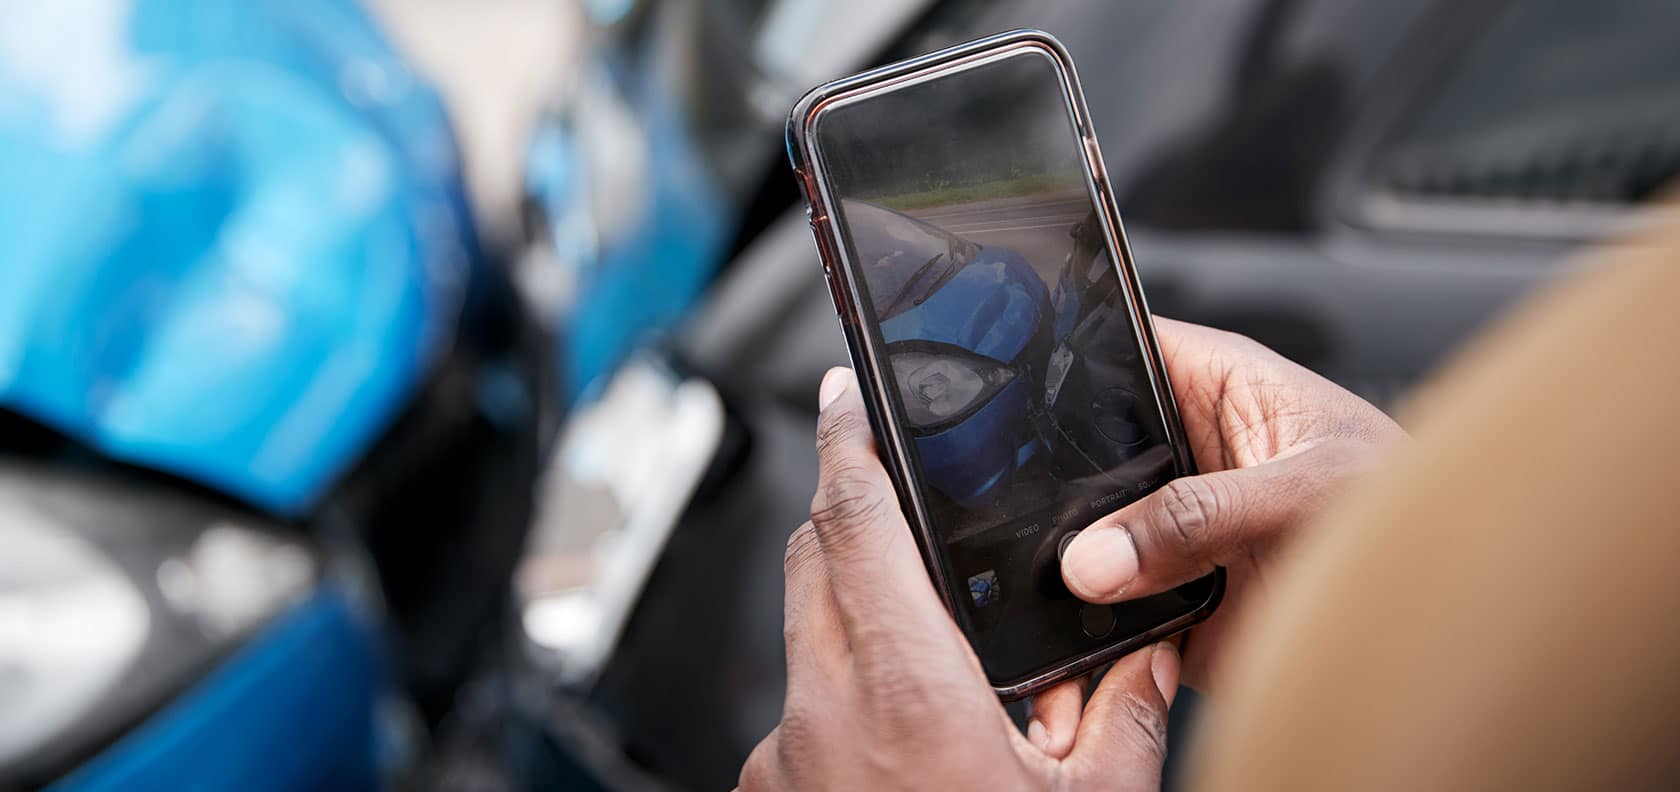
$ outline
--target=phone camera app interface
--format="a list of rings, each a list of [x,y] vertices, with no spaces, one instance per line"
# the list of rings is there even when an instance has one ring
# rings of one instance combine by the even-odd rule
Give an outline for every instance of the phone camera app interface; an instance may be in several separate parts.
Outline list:
[[[1002,593],[994,570],[987,570],[968,578],[968,588],[975,608],[983,608],[996,603],[1001,597]]]
[[[1067,654],[1090,646],[1076,602],[1061,583],[1057,551],[1064,536],[1169,480],[1175,464],[1121,283],[1088,187],[1082,155],[1053,62],[1036,50],[826,110],[815,130],[823,150],[846,153],[823,167],[838,201],[835,223],[878,339],[894,397],[894,415],[908,443],[934,527],[945,543],[954,579],[970,586],[965,618],[983,662],[1008,674],[1023,671],[1065,641]]]

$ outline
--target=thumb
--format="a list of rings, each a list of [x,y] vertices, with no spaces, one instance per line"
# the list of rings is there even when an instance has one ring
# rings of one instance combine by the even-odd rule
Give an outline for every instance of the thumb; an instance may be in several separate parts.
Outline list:
[[[1105,672],[1088,703],[1066,765],[1070,786],[1134,790],[1159,790],[1166,751],[1168,713],[1179,684],[1180,658],[1171,642],[1161,642],[1119,659]]]
[[[1261,465],[1175,479],[1153,493],[1101,519],[1074,535],[1062,557],[1062,577],[1072,593],[1089,602],[1109,603],[1156,594],[1194,580],[1272,540],[1323,505],[1370,451],[1365,445],[1353,441],[1329,440]]]

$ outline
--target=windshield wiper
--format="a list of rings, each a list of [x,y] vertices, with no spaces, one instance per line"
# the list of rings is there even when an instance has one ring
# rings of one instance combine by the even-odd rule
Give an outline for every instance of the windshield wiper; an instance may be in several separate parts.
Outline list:
[[[900,289],[880,312],[882,317],[892,315],[899,305],[914,293],[917,283],[942,259],[947,257],[948,253],[940,253],[935,255],[915,270]]]

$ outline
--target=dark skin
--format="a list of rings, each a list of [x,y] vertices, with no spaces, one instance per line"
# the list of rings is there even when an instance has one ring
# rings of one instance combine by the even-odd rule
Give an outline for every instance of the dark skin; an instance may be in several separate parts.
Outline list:
[[[1086,700],[1088,680],[1067,681],[1037,696],[1025,736],[1012,725],[930,582],[873,442],[855,375],[836,368],[823,381],[818,436],[820,479],[810,521],[793,534],[786,557],[786,637],[789,686],[782,722],[753,752],[741,774],[741,789],[859,788],[1157,789],[1164,757],[1167,712],[1180,680],[1180,652],[1169,642],[1147,647],[1114,663]],[[1208,667],[1223,649],[1233,616],[1263,592],[1265,568],[1288,533],[1341,486],[1381,444],[1404,435],[1386,416],[1358,398],[1243,337],[1160,319],[1158,333],[1200,475],[1178,481],[1085,529],[1068,548],[1062,571],[1072,590],[1091,602],[1114,602],[1164,590],[1226,565],[1229,589],[1219,613],[1196,629],[1182,667],[1190,683],[1202,685]]]
[[[1229,643],[1233,623],[1265,592],[1267,570],[1295,531],[1376,459],[1383,447],[1405,439],[1405,433],[1387,415],[1362,399],[1244,336],[1157,317],[1157,331],[1189,443],[1201,475],[1182,478],[1094,523],[1069,543],[1062,566],[1064,580],[1075,594],[1089,602],[1113,603],[1161,592],[1208,574],[1216,565],[1227,568],[1227,595],[1215,615],[1192,631],[1184,653],[1184,682],[1206,692],[1212,668]]]
[[[1014,727],[983,675],[982,669],[933,589],[887,475],[876,454],[856,379],[849,370],[835,369],[824,380],[819,431],[820,480],[810,520],[791,536],[786,557],[786,639],[788,690],[781,723],[754,751],[741,772],[740,789],[1055,789],[1096,786],[1140,790],[1158,788],[1164,755],[1167,710],[1178,684],[1179,658],[1170,643],[1146,648],[1114,664],[1083,706],[1081,682],[1067,682],[1039,699],[1053,713],[1030,740]]]

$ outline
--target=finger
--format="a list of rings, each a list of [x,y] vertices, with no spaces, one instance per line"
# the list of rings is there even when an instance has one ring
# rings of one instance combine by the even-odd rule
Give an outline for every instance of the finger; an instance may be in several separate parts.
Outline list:
[[[847,662],[847,642],[835,605],[821,548],[812,525],[808,521],[790,536],[784,558],[785,591],[784,608],[784,638],[787,666],[789,696],[814,696],[820,698],[837,695]]]
[[[1064,759],[1072,749],[1082,713],[1088,677],[1082,677],[1060,683],[1038,694],[1032,699],[1030,716],[1025,737],[1033,746],[1052,758]]]
[[[1181,358],[1191,348],[1206,348],[1215,347],[1228,348],[1241,345],[1243,341],[1248,341],[1247,336],[1202,325],[1170,318],[1154,313],[1151,318],[1163,356],[1170,369],[1175,359]]]
[[[1298,453],[1257,466],[1176,479],[1140,500],[1102,518],[1075,535],[1062,555],[1062,578],[1074,594],[1089,602],[1110,603],[1158,593],[1197,579],[1274,538],[1322,506],[1356,466],[1355,459],[1370,454],[1367,446],[1352,441],[1328,440]]]
[[[935,594],[889,478],[878,457],[855,376],[847,369],[832,369],[823,381],[818,432],[819,484],[812,506],[812,521],[823,550],[836,604],[854,653],[863,654],[877,647],[927,649],[930,637],[954,635],[950,620]]]
[[[1167,717],[1178,686],[1180,665],[1178,651],[1168,642],[1161,642],[1120,659],[1106,672],[1086,706],[1085,714],[1066,764],[1073,787],[1094,784],[1125,789],[1158,789],[1166,753]]]

